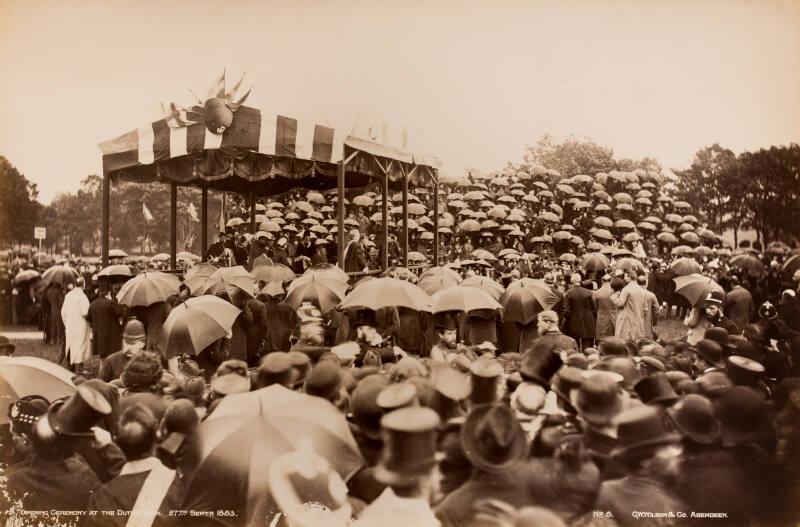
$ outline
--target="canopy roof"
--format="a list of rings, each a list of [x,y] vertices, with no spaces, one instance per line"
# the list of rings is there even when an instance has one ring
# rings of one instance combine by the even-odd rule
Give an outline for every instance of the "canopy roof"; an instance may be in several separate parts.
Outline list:
[[[240,192],[253,192],[261,196],[279,194],[296,187],[323,190],[337,187],[337,162],[347,160],[345,183],[348,188],[363,186],[387,173],[392,187],[401,188],[403,176],[410,173],[409,184],[423,185],[436,180],[439,161],[435,157],[418,155],[372,141],[348,135],[336,129],[317,124],[300,122],[295,119],[245,106],[237,108],[232,124],[221,134],[212,133],[202,121],[184,127],[168,117],[100,144],[103,157],[103,171],[113,179],[145,183],[160,181]]]

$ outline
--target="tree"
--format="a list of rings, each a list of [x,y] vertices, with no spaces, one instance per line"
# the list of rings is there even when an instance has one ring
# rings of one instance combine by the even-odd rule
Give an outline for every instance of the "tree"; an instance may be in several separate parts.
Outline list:
[[[679,179],[677,183],[679,198],[690,203],[696,214],[704,217],[713,230],[721,231],[728,227],[725,221],[725,217],[731,197],[726,190],[726,185],[730,182],[736,182],[739,178],[736,155],[730,150],[723,148],[718,143],[697,151],[690,167],[685,170],[673,170]]]
[[[36,184],[28,180],[4,157],[0,155],[0,241],[7,243],[29,242],[33,237],[33,231],[43,207],[38,203],[38,189]]]
[[[599,172],[607,172],[617,169],[617,164],[614,158],[613,149],[599,145],[586,138],[571,136],[561,142],[549,135],[545,135],[533,146],[527,147],[524,154],[525,162],[542,164],[545,168],[558,170],[562,176],[569,177],[579,174],[594,175]]]

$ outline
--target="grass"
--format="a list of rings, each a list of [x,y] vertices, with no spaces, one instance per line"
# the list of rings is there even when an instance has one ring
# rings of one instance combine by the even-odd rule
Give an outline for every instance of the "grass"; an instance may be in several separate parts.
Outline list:
[[[16,346],[14,356],[27,356],[40,357],[55,362],[59,354],[59,350],[57,346],[47,344],[40,338],[19,338],[17,335],[25,333],[25,337],[28,337],[27,333],[39,331],[36,327],[18,326],[16,327],[4,326],[0,328],[0,334],[8,337],[10,342]]]

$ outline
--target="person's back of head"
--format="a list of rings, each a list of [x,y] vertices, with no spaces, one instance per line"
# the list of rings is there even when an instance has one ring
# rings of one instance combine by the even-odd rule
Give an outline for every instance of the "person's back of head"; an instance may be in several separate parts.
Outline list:
[[[125,455],[128,461],[143,459],[152,455],[156,445],[158,422],[150,409],[141,404],[135,404],[128,408],[120,415],[116,443]]]

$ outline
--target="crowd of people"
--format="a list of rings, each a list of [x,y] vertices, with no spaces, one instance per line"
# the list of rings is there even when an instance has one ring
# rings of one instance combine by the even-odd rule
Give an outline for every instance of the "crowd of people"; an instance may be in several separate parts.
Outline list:
[[[77,386],[73,395],[53,401],[33,392],[11,403],[3,433],[7,510],[21,524],[30,523],[37,511],[64,511],[63,520],[102,525],[204,524],[217,525],[479,525],[483,526],[634,525],[796,525],[800,518],[800,282],[798,256],[786,243],[732,249],[669,195],[659,175],[642,171],[567,177],[529,165],[485,182],[472,179],[440,186],[439,266],[431,267],[433,224],[428,190],[413,188],[409,207],[409,268],[401,267],[398,208],[392,206],[387,270],[382,271],[381,204],[373,192],[350,197],[343,271],[336,267],[335,202],[327,195],[297,192],[258,205],[253,212],[234,204],[226,231],[209,247],[205,264],[185,255],[183,272],[162,279],[163,258],[105,267],[76,260],[39,269],[18,257],[0,278],[6,315],[32,312]],[[384,292],[368,301],[354,299],[376,280],[387,280]],[[141,301],[135,287],[156,289],[158,279],[168,284],[159,297]],[[194,309],[211,317],[192,326],[185,313]],[[247,233],[250,212],[256,214],[257,232]],[[217,324],[222,333],[197,344]],[[4,341],[1,351],[13,356],[13,344]],[[221,312],[233,309],[226,325]]]

